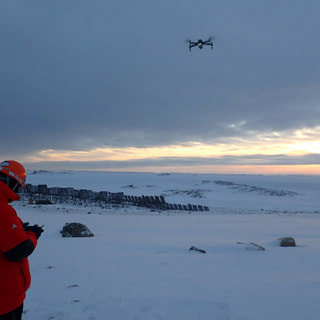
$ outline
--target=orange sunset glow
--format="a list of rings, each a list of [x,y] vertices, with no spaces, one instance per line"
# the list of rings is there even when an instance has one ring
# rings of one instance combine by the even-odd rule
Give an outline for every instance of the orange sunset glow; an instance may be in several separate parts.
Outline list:
[[[246,139],[242,138],[236,138],[224,139],[224,143],[207,144],[196,142],[192,142],[176,145],[140,148],[134,147],[116,147],[95,148],[88,150],[43,150],[27,157],[25,161],[29,163],[52,162],[75,162],[79,163],[108,161],[119,162],[119,166],[115,169],[99,167],[100,170],[112,170],[121,171],[125,170],[138,171],[151,171],[155,172],[168,171],[174,172],[225,173],[279,174],[320,174],[320,163],[311,163],[307,160],[302,163],[298,161],[283,163],[267,163],[264,158],[275,156],[284,156],[288,159],[302,159],[311,154],[320,154],[320,126],[313,130],[308,129],[289,132],[283,137],[275,132]],[[146,165],[142,167],[132,164],[121,168],[121,163],[138,160],[146,160]],[[162,161],[161,165],[147,164],[147,160],[158,160]],[[238,159],[232,162],[224,161],[226,157],[234,157]],[[198,159],[199,163],[195,160],[192,164],[183,162],[189,159]],[[177,164],[173,164],[166,160],[175,159]],[[240,160],[243,156],[247,160]],[[211,165],[209,159],[213,160]]]

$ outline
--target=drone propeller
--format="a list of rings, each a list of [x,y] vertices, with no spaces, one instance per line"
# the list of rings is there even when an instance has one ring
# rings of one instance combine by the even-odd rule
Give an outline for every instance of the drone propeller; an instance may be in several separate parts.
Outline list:
[[[209,38],[209,46],[210,44],[212,51],[213,49],[214,43],[216,39],[215,37],[211,36]]]

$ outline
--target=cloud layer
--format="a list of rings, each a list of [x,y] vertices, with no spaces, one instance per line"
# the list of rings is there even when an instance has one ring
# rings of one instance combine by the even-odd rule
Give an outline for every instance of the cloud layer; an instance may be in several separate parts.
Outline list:
[[[21,157],[45,150],[89,150],[106,147],[146,147],[182,144],[194,141],[206,144],[220,143],[231,138],[248,139],[260,134],[266,135],[275,132],[280,135],[308,128],[312,130],[319,125],[320,111],[319,103],[320,93],[320,44],[318,40],[320,2],[289,0],[263,2],[251,1],[162,1],[158,3],[147,1],[128,1],[120,2],[96,0],[90,1],[58,1],[49,2],[23,1],[0,2],[0,38],[1,42],[0,97],[2,116],[0,147],[6,157]],[[214,51],[209,48],[188,50],[186,39],[206,38],[212,35],[216,37]]]

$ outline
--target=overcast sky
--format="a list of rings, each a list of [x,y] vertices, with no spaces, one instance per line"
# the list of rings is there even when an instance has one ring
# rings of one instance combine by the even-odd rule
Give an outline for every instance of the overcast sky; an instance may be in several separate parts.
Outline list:
[[[1,113],[0,146],[3,159],[16,159],[27,163],[46,160],[52,169],[63,167],[70,168],[68,153],[73,160],[84,160],[80,168],[94,168],[96,163],[113,169],[150,166],[178,166],[183,163],[193,166],[229,164],[319,164],[320,110],[320,18],[320,2],[316,0],[184,0],[140,1],[76,0],[10,1],[0,0],[0,97]],[[186,40],[206,39],[215,36],[214,51],[207,47],[202,49],[194,48],[190,53]],[[192,148],[180,154],[169,151],[176,146],[190,146],[190,142],[212,150],[204,160],[200,148]],[[286,145],[290,141],[291,150],[282,152],[280,146]],[[213,152],[222,146],[223,153]],[[295,143],[302,148],[293,151]],[[94,157],[96,150],[100,150],[99,156]],[[159,152],[164,147],[168,152]],[[80,166],[73,162],[76,169]]]

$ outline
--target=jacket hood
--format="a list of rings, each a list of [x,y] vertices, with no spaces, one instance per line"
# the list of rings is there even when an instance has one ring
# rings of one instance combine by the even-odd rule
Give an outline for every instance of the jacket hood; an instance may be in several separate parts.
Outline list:
[[[1,202],[5,202],[9,203],[13,201],[20,200],[20,196],[11,190],[4,182],[0,181],[0,200]]]

